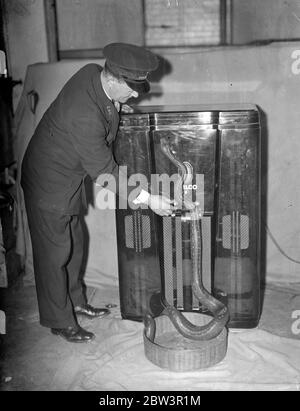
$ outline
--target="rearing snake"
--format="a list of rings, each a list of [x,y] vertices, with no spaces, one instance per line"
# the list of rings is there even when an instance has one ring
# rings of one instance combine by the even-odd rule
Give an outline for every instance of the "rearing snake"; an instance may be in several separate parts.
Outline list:
[[[161,148],[163,152],[169,159],[179,170],[178,179],[175,186],[174,193],[174,198],[179,204],[183,203],[184,208],[190,212],[191,220],[191,240],[192,262],[192,292],[202,305],[210,311],[214,318],[208,324],[201,326],[197,326],[193,324],[179,311],[173,306],[167,302],[164,296],[162,296],[162,303],[164,307],[163,314],[167,314],[177,331],[185,337],[194,340],[209,340],[214,338],[219,335],[225,326],[229,319],[229,315],[227,307],[221,302],[212,296],[204,287],[202,281],[202,237],[201,212],[198,205],[189,200],[182,198],[182,188],[184,183],[186,185],[191,184],[193,176],[193,169],[190,163],[186,162],[181,163],[174,155],[171,151],[167,139],[162,138],[161,141]],[[155,333],[155,321],[149,314],[144,318],[145,332],[148,338],[153,341]]]

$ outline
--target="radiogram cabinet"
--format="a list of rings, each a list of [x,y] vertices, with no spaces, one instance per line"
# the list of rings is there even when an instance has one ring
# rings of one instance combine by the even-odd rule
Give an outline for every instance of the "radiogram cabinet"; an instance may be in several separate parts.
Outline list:
[[[118,163],[127,167],[128,177],[139,174],[147,179],[149,190],[173,197],[178,169],[162,150],[162,142],[167,143],[173,156],[181,163],[189,163],[193,175],[192,180],[186,188],[186,192],[190,199],[198,202],[202,210],[201,224],[202,228],[202,278],[205,288],[228,306],[230,314],[229,327],[252,328],[258,324],[260,312],[260,118],[258,108],[253,105],[221,105],[217,106],[166,106],[141,107],[133,113],[122,115],[118,134],[115,144],[115,156]],[[191,222],[188,213],[178,209],[173,217],[159,217],[147,207],[118,208],[116,213],[121,313],[123,318],[141,321],[146,311],[157,317],[162,311],[161,298],[162,292],[167,301],[183,311],[204,311],[192,292]],[[169,187],[163,184],[161,178],[167,175],[172,179]]]

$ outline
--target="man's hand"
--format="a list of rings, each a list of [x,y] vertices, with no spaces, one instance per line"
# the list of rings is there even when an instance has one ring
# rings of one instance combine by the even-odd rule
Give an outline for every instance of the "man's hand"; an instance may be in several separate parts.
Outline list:
[[[170,200],[170,199],[164,196],[160,195],[155,195],[151,194],[148,199],[147,203],[152,210],[152,211],[161,216],[170,216],[175,209],[176,211],[176,204],[174,200]]]
[[[122,104],[121,108],[121,112],[124,113],[133,113],[134,111],[134,109],[130,106],[126,104]]]

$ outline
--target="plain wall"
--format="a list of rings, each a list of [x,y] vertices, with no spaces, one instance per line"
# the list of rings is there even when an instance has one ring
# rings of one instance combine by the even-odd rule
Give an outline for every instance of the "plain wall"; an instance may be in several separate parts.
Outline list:
[[[233,40],[233,44],[243,44],[263,40],[300,39],[300,0],[233,0],[233,13],[232,17],[233,25],[233,30],[232,34]]]
[[[144,45],[144,31],[143,6],[141,0],[83,0],[79,1],[67,0],[59,0],[56,7],[57,11],[59,46],[59,50],[94,49],[101,49],[108,43],[121,41],[140,45]]]

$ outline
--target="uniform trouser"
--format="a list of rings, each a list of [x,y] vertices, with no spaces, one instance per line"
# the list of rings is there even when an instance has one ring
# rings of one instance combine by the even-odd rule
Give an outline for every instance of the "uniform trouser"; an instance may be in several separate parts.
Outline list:
[[[41,325],[51,328],[64,328],[76,325],[76,318],[74,314],[74,307],[84,304],[85,302],[82,284],[80,278],[83,255],[83,233],[79,216],[62,215],[44,210],[32,205],[26,201],[26,208],[33,252],[33,261],[40,318]]]

